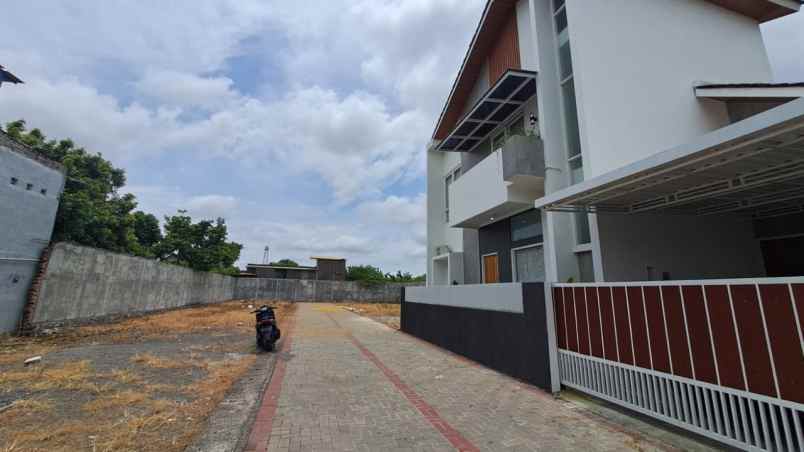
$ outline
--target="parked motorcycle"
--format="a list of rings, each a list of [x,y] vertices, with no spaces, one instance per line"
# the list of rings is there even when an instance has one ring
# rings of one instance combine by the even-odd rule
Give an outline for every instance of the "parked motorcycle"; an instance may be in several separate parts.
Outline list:
[[[273,307],[264,305],[251,313],[256,314],[256,339],[258,347],[266,351],[273,351],[275,346],[276,341],[280,338],[281,332],[277,325],[275,313]]]

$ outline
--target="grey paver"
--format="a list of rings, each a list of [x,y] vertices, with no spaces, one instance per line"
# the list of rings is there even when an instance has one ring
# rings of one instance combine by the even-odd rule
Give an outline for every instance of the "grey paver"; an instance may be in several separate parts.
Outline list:
[[[348,337],[349,333],[438,412],[443,420],[479,449],[493,451],[560,450],[609,451],[632,449],[648,450],[671,450],[668,444],[625,429],[566,402],[489,369],[478,366],[378,323],[330,305],[301,304],[298,308],[292,348],[269,445],[270,451],[315,450],[368,451],[385,450],[454,450],[449,441],[433,427],[376,365],[369,360]]]

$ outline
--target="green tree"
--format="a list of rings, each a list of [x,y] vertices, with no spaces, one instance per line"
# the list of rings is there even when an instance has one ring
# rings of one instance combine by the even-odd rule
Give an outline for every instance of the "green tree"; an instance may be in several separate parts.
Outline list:
[[[269,265],[285,267],[298,267],[299,265],[298,263],[290,259],[286,258],[275,262],[270,262]]]
[[[408,272],[402,272],[399,269],[396,274],[387,273],[385,276],[385,279],[390,282],[400,282],[404,283],[411,282],[421,282],[426,280],[426,275],[414,276]]]
[[[137,211],[132,214],[132,223],[133,231],[138,243],[140,250],[136,254],[143,256],[154,257],[154,248],[163,238],[158,219],[152,214],[148,214],[141,211]]]
[[[142,253],[144,248],[139,244],[133,226],[134,219],[131,213],[137,206],[135,197],[130,194],[119,194],[117,190],[125,185],[125,170],[113,166],[111,162],[103,158],[101,154],[91,154],[82,148],[77,148],[71,140],[47,140],[44,134],[38,129],[27,131],[25,121],[19,120],[6,124],[6,133],[14,139],[27,145],[39,154],[49,159],[60,163],[65,167],[67,178],[60,202],[55,224],[53,236],[55,241],[68,241],[108,250],[138,254]]]
[[[385,276],[379,268],[369,265],[359,265],[357,266],[349,266],[347,269],[346,279],[351,281],[374,282],[380,282],[385,280]]]
[[[215,221],[203,220],[193,223],[191,217],[186,215],[186,211],[179,210],[178,214],[173,216],[166,216],[164,227],[165,233],[163,239],[153,248],[157,258],[166,262],[189,267],[201,271],[210,271],[234,275],[240,272],[234,265],[240,255],[243,245],[233,242],[227,242],[228,233],[224,218],[219,218]]]

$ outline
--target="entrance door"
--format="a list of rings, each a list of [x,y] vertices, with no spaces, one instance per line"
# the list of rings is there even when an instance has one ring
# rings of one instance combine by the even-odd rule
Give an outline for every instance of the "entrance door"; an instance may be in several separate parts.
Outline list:
[[[487,284],[498,283],[499,279],[498,254],[495,254],[483,256],[483,275],[484,283]]]

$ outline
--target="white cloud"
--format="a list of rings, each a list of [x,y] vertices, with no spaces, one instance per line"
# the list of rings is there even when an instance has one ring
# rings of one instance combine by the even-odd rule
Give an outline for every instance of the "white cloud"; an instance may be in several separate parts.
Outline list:
[[[202,218],[210,219],[231,217],[236,211],[239,205],[238,199],[232,196],[216,195],[202,195],[191,197],[187,200],[187,211]]]
[[[190,73],[165,70],[148,70],[140,81],[136,83],[138,90],[147,96],[166,105],[182,107],[199,107],[210,109],[226,107],[236,100],[238,96],[233,89],[233,81],[226,77],[201,77]]]

